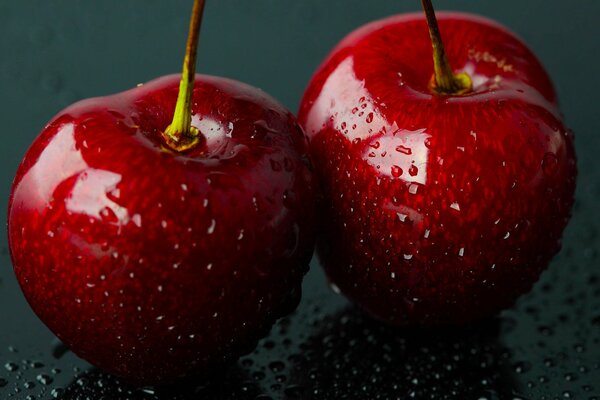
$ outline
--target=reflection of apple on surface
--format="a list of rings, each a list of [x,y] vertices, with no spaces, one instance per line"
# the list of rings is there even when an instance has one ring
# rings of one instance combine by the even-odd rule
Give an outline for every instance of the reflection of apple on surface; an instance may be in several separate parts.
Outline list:
[[[9,235],[15,271],[27,299],[40,318],[77,354],[95,365],[141,385],[167,382],[215,367],[252,349],[257,339],[267,333],[275,319],[291,311],[299,301],[301,281],[312,253],[314,221],[312,178],[306,163],[306,139],[291,114],[263,92],[239,82],[194,74],[195,55],[187,59],[184,76],[167,76],[118,95],[79,102],[63,111],[49,123],[29,149],[14,181],[9,214]],[[202,2],[196,2],[191,32],[197,32]],[[176,101],[179,110],[170,126]]]
[[[470,14],[440,13],[438,31],[430,1],[424,1],[427,18],[414,14],[394,16],[362,27],[344,39],[321,66],[306,91],[299,117],[311,141],[311,151],[325,196],[320,208],[323,233],[318,244],[320,256],[332,285],[373,315],[394,324],[418,324],[459,323],[487,316],[513,303],[518,296],[529,289],[560,247],[561,234],[569,218],[575,184],[576,168],[572,134],[564,126],[551,80],[538,60],[520,40],[497,23]],[[433,39],[435,67],[430,53]],[[442,31],[447,57],[440,41]]]

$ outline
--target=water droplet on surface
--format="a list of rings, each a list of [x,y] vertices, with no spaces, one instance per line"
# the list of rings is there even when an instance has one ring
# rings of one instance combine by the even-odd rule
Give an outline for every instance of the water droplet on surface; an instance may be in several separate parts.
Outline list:
[[[339,295],[341,292],[340,288],[335,284],[333,283],[331,283],[329,284],[330,288],[334,293]]]
[[[53,378],[46,374],[39,374],[36,378],[37,381],[44,385],[48,385],[52,383],[53,382]]]
[[[216,220],[214,219],[211,220],[211,225],[208,227],[207,232],[209,234],[213,234],[215,230],[216,226]]]
[[[411,176],[415,176],[418,175],[418,167],[414,166],[416,165],[411,165],[408,172]]]
[[[391,172],[392,176],[396,178],[400,177],[403,173],[403,171],[399,166],[395,165],[394,164],[391,168]]]
[[[285,368],[285,364],[283,362],[279,361],[274,361],[269,364],[269,367],[272,371],[276,373],[280,372]]]
[[[542,167],[544,174],[550,177],[556,174],[558,167],[558,160],[557,156],[553,153],[546,153],[543,158],[542,163]]]
[[[399,152],[406,155],[411,155],[412,153],[412,149],[407,147],[403,145],[399,145],[401,146],[397,146],[395,150],[398,152]]]
[[[374,116],[372,112],[368,114],[366,118],[366,122],[369,123],[373,122]]]
[[[4,366],[6,370],[10,372],[14,372],[14,371],[18,370],[18,365],[14,363],[10,362],[7,362]]]

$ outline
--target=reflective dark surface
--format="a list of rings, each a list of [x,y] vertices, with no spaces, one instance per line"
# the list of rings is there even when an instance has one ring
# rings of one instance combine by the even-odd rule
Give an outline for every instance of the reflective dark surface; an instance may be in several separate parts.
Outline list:
[[[600,399],[600,257],[600,162],[598,158],[600,124],[596,96],[600,90],[597,72],[600,62],[597,19],[600,6],[595,0],[582,0],[576,4],[560,1],[437,1],[435,6],[481,13],[502,22],[522,37],[541,59],[554,81],[568,125],[574,130],[580,171],[573,218],[566,230],[564,247],[531,293],[520,299],[516,306],[491,320],[462,330],[424,332],[398,331],[373,322],[328,289],[316,260],[305,281],[303,303],[294,315],[279,322],[254,353],[241,359],[237,366],[205,380],[162,389],[133,389],[96,371],[61,346],[34,315],[19,290],[9,261],[5,230],[0,231],[0,398],[129,399],[444,399]],[[59,110],[78,99],[118,92],[179,69],[191,2],[133,1],[112,2],[40,1],[0,2],[0,119],[3,125],[0,149],[0,209],[6,210],[10,183],[25,150],[43,126]],[[202,72],[232,77],[262,88],[296,111],[304,87],[316,67],[334,44],[357,26],[392,13],[418,10],[418,2],[383,0],[368,3],[355,0],[252,0],[232,0],[208,3],[198,64]]]

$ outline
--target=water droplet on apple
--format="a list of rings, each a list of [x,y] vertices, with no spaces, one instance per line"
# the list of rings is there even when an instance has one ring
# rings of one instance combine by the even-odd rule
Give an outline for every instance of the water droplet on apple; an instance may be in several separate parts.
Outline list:
[[[216,226],[216,220],[212,218],[210,226],[208,227],[207,232],[209,235],[214,233]]]
[[[119,221],[118,217],[117,216],[113,210],[109,207],[105,207],[100,210],[100,216],[103,221],[111,223],[115,223]]]
[[[366,122],[368,123],[372,123],[374,118],[374,116],[372,112],[368,114],[366,118]]]
[[[396,151],[406,155],[411,155],[412,153],[412,149],[407,147],[403,145],[400,145],[395,148]]]
[[[394,164],[391,168],[391,172],[392,176],[396,178],[400,177],[403,173],[403,171],[399,166],[395,165]]]
[[[411,176],[415,176],[418,175],[418,167],[414,166],[416,165],[411,165],[408,172]]]

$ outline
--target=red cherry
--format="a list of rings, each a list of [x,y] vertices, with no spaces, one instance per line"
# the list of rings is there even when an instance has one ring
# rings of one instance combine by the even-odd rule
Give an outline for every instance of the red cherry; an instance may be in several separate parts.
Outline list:
[[[312,253],[314,225],[313,183],[306,159],[307,145],[302,131],[291,114],[261,90],[228,79],[196,75],[191,106],[192,125],[199,131],[199,141],[187,151],[175,151],[166,145],[163,135],[171,121],[178,94],[180,75],[164,77],[122,94],[79,102],[55,116],[30,147],[18,171],[12,188],[9,211],[9,238],[14,269],[25,296],[41,320],[78,355],[97,366],[139,385],[168,382],[213,368],[251,350],[276,319],[293,310],[299,301],[301,282]]]
[[[376,317],[393,324],[421,324],[460,323],[484,317],[512,304],[519,295],[528,291],[560,247],[561,235],[569,219],[575,185],[576,169],[572,134],[564,126],[551,81],[537,58],[518,38],[497,23],[477,16],[455,13],[441,13],[439,23],[449,62],[443,58],[443,47],[436,49],[441,73],[434,74],[427,20],[419,14],[398,15],[366,25],[346,37],[324,62],[309,85],[301,105],[299,120],[309,136],[311,152],[324,194],[319,211],[324,230],[318,243],[319,254],[330,281],[353,301]],[[465,75],[455,75],[449,64]]]

